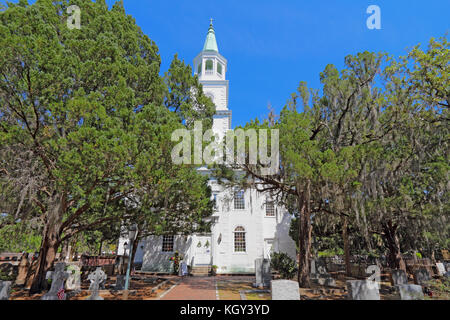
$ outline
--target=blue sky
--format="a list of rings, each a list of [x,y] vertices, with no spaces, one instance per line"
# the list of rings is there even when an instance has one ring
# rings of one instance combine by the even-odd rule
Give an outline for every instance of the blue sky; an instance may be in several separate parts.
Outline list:
[[[440,37],[450,30],[450,0],[434,0],[424,1],[412,0],[366,1],[362,0],[280,1],[238,1],[234,0],[220,1],[158,1],[124,0],[126,12],[135,17],[137,23],[150,38],[158,45],[162,59],[162,70],[166,71],[175,52],[186,62],[192,64],[192,60],[202,49],[211,16],[213,20],[220,53],[228,59],[227,77],[230,81],[229,107],[233,112],[233,126],[242,125],[256,117],[265,117],[268,113],[267,105],[269,101],[277,112],[284,106],[301,81],[305,81],[314,88],[320,88],[319,75],[327,64],[335,64],[340,70],[346,55],[364,51],[387,52],[396,56],[405,54],[407,49],[419,43],[426,45],[431,37]],[[366,13],[367,7],[373,4],[381,8],[381,30],[368,30],[366,20],[371,15]]]
[[[301,81],[306,81],[309,86],[320,89],[319,75],[327,64],[334,64],[341,70],[346,55],[364,51],[385,52],[396,56],[405,54],[409,48],[420,43],[426,45],[431,37],[440,37],[450,30],[450,0],[374,0],[266,1],[207,0],[193,1],[174,1],[124,0],[126,12],[134,17],[141,28],[158,45],[162,61],[161,72],[166,71],[175,53],[191,65],[194,57],[201,51],[209,25],[209,19],[213,18],[220,53],[228,59],[227,77],[230,82],[229,106],[233,113],[233,126],[242,125],[256,117],[265,117],[268,113],[267,105],[270,101],[276,112],[280,110]],[[378,5],[381,10],[381,30],[369,30],[365,23],[369,16],[366,12],[368,5]],[[108,0],[109,5],[115,0]]]

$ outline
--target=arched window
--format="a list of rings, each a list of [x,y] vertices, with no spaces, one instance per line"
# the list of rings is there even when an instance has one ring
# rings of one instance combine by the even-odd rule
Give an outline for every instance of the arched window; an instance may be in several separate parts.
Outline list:
[[[237,252],[246,252],[246,234],[245,229],[241,226],[237,226],[234,232],[234,251]]]
[[[211,73],[213,70],[213,60],[209,60],[211,59],[207,60],[205,64],[205,68],[206,72],[210,71]]]
[[[222,75],[222,65],[219,63],[217,63],[217,73],[221,75]]]

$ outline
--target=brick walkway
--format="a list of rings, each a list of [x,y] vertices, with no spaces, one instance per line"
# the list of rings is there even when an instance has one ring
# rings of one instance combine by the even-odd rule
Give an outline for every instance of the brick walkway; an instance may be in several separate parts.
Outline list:
[[[182,282],[167,293],[161,300],[216,300],[216,296],[215,277],[187,277],[182,280]]]

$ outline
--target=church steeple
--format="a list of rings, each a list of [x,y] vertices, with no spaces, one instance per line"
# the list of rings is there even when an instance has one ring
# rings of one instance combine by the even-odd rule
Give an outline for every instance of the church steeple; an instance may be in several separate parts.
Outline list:
[[[194,71],[203,87],[203,92],[212,100],[216,107],[216,113],[213,118],[213,131],[222,138],[225,136],[225,132],[231,128],[231,110],[228,109],[229,83],[226,78],[227,66],[227,59],[219,53],[214,29],[211,18],[210,25],[202,51],[194,58]]]
[[[213,23],[212,24],[213,19],[211,19],[209,28],[206,39],[204,44],[203,51],[213,51],[218,52],[218,48],[214,30]]]

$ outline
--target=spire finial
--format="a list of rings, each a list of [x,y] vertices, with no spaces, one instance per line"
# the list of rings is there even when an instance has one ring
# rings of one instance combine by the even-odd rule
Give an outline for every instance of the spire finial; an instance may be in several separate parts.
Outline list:
[[[213,18],[210,18],[210,27],[214,26],[213,25]]]

